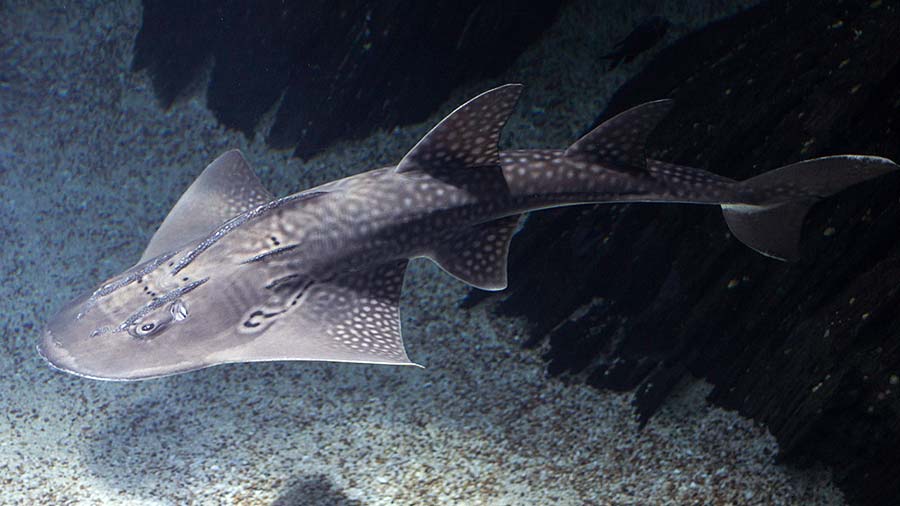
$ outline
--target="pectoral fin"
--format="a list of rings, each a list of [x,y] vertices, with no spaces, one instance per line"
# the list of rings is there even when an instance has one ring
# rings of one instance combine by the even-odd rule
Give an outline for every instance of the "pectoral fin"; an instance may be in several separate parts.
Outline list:
[[[265,188],[238,150],[231,150],[216,158],[200,175],[182,195],[151,239],[138,263],[142,263],[159,255],[173,250],[191,241],[209,233],[228,219],[242,212],[275,199]]]
[[[266,288],[273,293],[269,299],[247,310],[237,330],[246,344],[231,348],[211,358],[212,362],[235,362],[289,360],[330,361],[402,365],[414,365],[408,358],[402,341],[399,305],[403,279],[408,260],[404,259],[339,275],[327,280],[312,280],[304,276],[289,275]]]

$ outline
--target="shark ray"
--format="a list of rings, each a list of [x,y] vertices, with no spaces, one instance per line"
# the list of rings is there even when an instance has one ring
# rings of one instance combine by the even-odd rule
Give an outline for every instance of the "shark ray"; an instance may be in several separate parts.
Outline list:
[[[463,104],[435,126],[394,166],[378,168],[278,199],[263,187],[240,152],[231,150],[213,161],[184,193],[153,236],[138,264],[64,306],[45,328],[37,350],[52,366],[75,375],[104,380],[139,380],[176,374],[225,363],[296,360],[412,365],[403,342],[399,304],[405,270],[411,258],[429,258],[456,279],[485,290],[501,290],[507,286],[507,252],[523,213],[556,207],[607,202],[660,202],[719,205],[734,237],[764,255],[783,260],[798,258],[802,221],[812,205],[844,188],[898,170],[895,162],[876,156],[840,155],[801,161],[740,182],[699,169],[646,158],[645,141],[673,106],[667,99],[636,106],[601,124],[566,149],[499,149],[500,134],[521,95],[522,85],[509,84],[487,91]]]

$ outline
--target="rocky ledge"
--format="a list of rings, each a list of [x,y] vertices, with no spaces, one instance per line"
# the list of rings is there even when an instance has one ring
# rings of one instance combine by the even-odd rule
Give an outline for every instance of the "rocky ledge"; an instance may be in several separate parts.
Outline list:
[[[135,44],[134,69],[150,71],[159,101],[167,107],[180,96],[191,94],[208,81],[207,104],[222,124],[252,137],[267,114],[273,114],[265,141],[275,149],[295,148],[294,154],[306,158],[340,139],[361,137],[373,130],[422,121],[445,100],[453,88],[463,81],[498,74],[552,23],[563,0],[544,0],[522,3],[512,10],[504,0],[465,0],[457,2],[421,2],[413,0],[387,0],[378,2],[315,0],[303,2],[207,1],[187,3],[177,0],[143,0],[143,22]]]

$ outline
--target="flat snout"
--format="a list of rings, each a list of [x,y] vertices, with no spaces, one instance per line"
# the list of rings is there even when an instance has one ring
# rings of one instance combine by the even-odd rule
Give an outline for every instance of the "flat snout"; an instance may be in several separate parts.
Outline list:
[[[36,347],[39,354],[46,361],[54,368],[66,372],[78,375],[83,375],[78,372],[73,359],[59,343],[55,341],[53,333],[47,328],[43,333]]]
[[[102,358],[111,351],[109,344],[98,337],[90,337],[94,325],[86,319],[76,319],[77,310],[81,306],[80,301],[74,301],[62,309],[46,326],[36,347],[39,354],[55,369],[87,378],[116,380],[111,369],[115,366]]]
[[[118,328],[117,320],[106,316],[99,306],[84,312],[83,298],[66,306],[48,323],[36,346],[39,354],[55,369],[86,378],[111,381],[132,381],[156,378],[205,367],[212,365],[201,355],[194,354],[189,346],[183,346],[182,336],[170,329],[151,339],[140,339]]]

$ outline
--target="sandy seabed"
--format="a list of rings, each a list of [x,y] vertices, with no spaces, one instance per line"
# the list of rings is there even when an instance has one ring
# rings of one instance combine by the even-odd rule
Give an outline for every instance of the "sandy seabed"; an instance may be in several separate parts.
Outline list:
[[[629,397],[547,379],[538,354],[521,348],[521,322],[496,319],[482,307],[464,311],[457,305],[468,289],[423,259],[411,263],[402,303],[404,332],[410,356],[428,369],[342,364],[286,363],[222,366],[166,379],[135,383],[96,382],[52,371],[33,349],[43,324],[64,302],[134,263],[156,226],[189,183],[217,154],[234,147],[242,149],[268,186],[279,196],[399,159],[434,122],[469,97],[502,82],[521,81],[529,86],[504,138],[508,147],[562,147],[572,142],[602,108],[607,98],[647,57],[609,74],[597,57],[655,5],[674,23],[668,39],[752,2],[705,2],[705,7],[690,8],[677,1],[636,2],[627,11],[582,0],[571,3],[542,42],[529,49],[501,79],[472,84],[459,91],[427,122],[340,144],[306,163],[266,148],[259,135],[252,141],[218,126],[201,97],[181,99],[167,112],[157,106],[146,74],[129,71],[133,41],[141,22],[139,2],[41,2],[8,0],[0,4],[0,300],[0,413],[0,504],[239,504],[244,505],[521,504],[768,504],[839,505],[844,501],[824,470],[799,471],[773,464],[778,445],[765,430],[734,414],[706,406],[704,383],[685,384],[643,431],[637,428]]]

